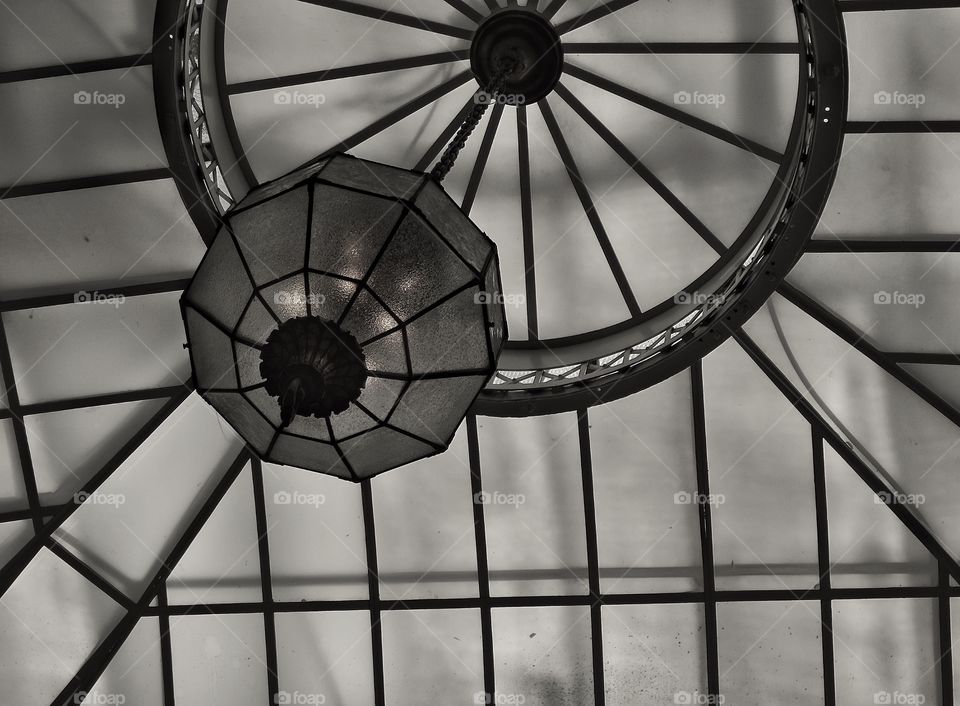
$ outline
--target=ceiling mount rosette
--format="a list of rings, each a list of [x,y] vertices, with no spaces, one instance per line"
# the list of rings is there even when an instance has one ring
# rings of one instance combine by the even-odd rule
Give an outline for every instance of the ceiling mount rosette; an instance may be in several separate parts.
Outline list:
[[[193,96],[203,103],[204,124],[188,136],[203,158],[202,173],[218,175],[205,186],[214,210],[225,191],[239,198],[256,185],[326,153],[345,150],[405,168],[427,170],[473,105],[484,99],[490,75],[504,55],[537,57],[534,71],[514,72],[477,132],[476,149],[468,149],[443,185],[497,243],[504,265],[503,290],[511,332],[496,372],[477,398],[475,410],[483,414],[517,416],[565,411],[621,397],[666,379],[711,351],[758,310],[793,266],[816,225],[835,176],[846,109],[847,72],[840,10],[832,0],[756,2],[755,17],[732,28],[726,1],[710,4],[701,23],[683,22],[684,4],[608,3],[592,10],[578,3],[546,3],[457,11],[449,3],[425,4],[378,13],[375,33],[363,4],[309,3],[324,22],[308,29],[297,23],[302,9],[261,15],[276,31],[243,36],[232,12],[248,23],[256,7],[245,0],[205,0],[190,57],[205,81]],[[285,49],[270,38],[317,30],[356,39],[346,59],[334,47],[308,71],[300,62],[269,76],[248,60],[251,50],[284,68]],[[397,38],[387,53],[377,31]],[[437,46],[423,54],[422,42],[430,36]],[[374,103],[353,100],[357,95],[378,96]]]
[[[492,374],[506,334],[496,248],[429,176],[338,154],[255,189],[225,214],[223,224],[181,300],[196,388],[262,459],[358,481],[446,449],[472,403]]]

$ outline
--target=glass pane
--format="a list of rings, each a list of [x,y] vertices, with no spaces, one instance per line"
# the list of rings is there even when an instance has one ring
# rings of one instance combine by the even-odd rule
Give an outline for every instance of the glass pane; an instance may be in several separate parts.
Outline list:
[[[382,616],[386,703],[398,706],[419,706],[432,703],[475,705],[478,692],[483,697],[483,661],[479,610],[404,611],[389,611]]]
[[[423,176],[393,166],[368,162],[341,156],[333,159],[321,176],[326,180],[387,197],[411,198],[424,180]]]
[[[410,211],[404,218],[369,278],[368,285],[400,319],[405,321],[476,278],[467,267],[418,215]]]
[[[606,606],[602,609],[606,706],[659,706],[672,703],[701,703],[692,697],[706,693],[706,663],[703,609],[699,604]]]
[[[728,704],[795,704],[803,706],[818,706],[824,703],[819,602],[720,603],[717,607],[720,689]],[[870,701],[843,699],[838,696],[837,703],[875,703]],[[837,682],[841,681],[848,672],[837,669]]]
[[[582,706],[593,703],[592,656],[590,641],[590,613],[588,607],[571,607],[515,608],[493,610],[494,652],[497,660],[496,683],[496,703],[522,703],[540,706]]]
[[[443,454],[418,461],[396,472],[384,474],[373,485],[381,598],[390,600],[478,595],[476,553],[466,429],[462,426],[449,450]]]
[[[183,216],[183,204],[173,178],[142,182],[77,190],[4,200],[4,208],[0,208],[0,232],[4,232],[4,256],[0,261],[0,289],[7,298],[32,294],[75,291],[80,288],[92,290],[107,283],[150,281],[191,276],[206,249],[191,219]],[[18,9],[34,8],[35,3],[21,3]]]
[[[301,186],[229,218],[229,223],[240,245],[240,251],[248,264],[254,280],[258,285],[277,279],[287,274],[305,267],[306,239],[309,195],[307,186]]]
[[[482,308],[478,303],[479,287],[471,287],[410,323],[407,329],[410,345],[411,364],[415,375],[451,371],[472,371],[488,369],[491,365],[490,354],[487,346],[486,327]]]
[[[492,595],[522,595],[587,593],[586,546],[577,418],[574,412],[560,415],[511,419],[501,418],[478,418],[483,494],[473,501],[483,503]]]
[[[839,235],[850,237],[899,239],[906,233],[916,236],[931,235],[953,236],[960,217],[960,207],[950,186],[960,180],[960,162],[953,156],[960,152],[960,135],[945,133],[919,133],[915,134],[895,134],[853,135],[846,138],[837,176],[817,229],[817,237],[830,238]]]
[[[436,228],[466,262],[479,272],[485,263],[491,251],[490,242],[438,183],[429,181],[417,197],[417,204],[431,224]]]
[[[198,387],[202,390],[221,388],[235,389],[238,383],[233,356],[233,346],[230,337],[191,307],[187,307],[185,312],[190,344],[190,353]]]
[[[417,380],[411,384],[401,399],[399,406],[390,418],[390,423],[430,441],[443,445],[448,443],[461,421],[461,417],[469,408],[485,383],[485,377],[465,376],[434,380]]]
[[[839,600],[833,603],[838,704],[868,703],[938,703],[937,661],[937,603],[931,599]]]
[[[278,650],[278,673],[281,703],[296,704],[324,704],[331,706],[374,703],[370,613],[366,611],[347,612],[281,613],[275,616]]]
[[[269,702],[265,656],[263,619],[261,615],[225,614],[226,615],[175,616],[170,618],[171,639],[176,702],[186,704],[208,704],[212,706],[233,706],[237,705]]]
[[[5,158],[0,168],[0,184],[9,185],[45,182],[166,167],[165,152],[159,133],[152,79],[152,66],[142,65],[132,68],[78,73],[36,81],[19,81],[0,85],[0,133],[5,135]],[[46,64],[57,63],[54,57],[47,57]]]
[[[403,213],[402,207],[394,202],[375,196],[317,183],[315,187],[313,223],[310,247],[310,268],[359,280],[364,277]]]
[[[256,602],[261,600],[259,545],[251,474],[246,468],[227,492],[175,568],[167,582],[167,599],[170,604],[187,604],[229,602]]]
[[[317,473],[265,463],[263,469],[274,598],[279,601],[365,599],[369,596],[363,521],[359,486]]]
[[[954,78],[960,70],[957,54],[953,53],[958,15],[954,9],[930,9],[920,12],[887,13],[883,12],[864,12],[845,15],[846,40],[851,57],[857,58],[850,61],[850,120],[924,120],[953,119],[960,111],[960,103],[954,90]]]
[[[183,344],[186,340],[178,301],[179,292],[118,299],[89,301],[85,303],[47,307],[3,314],[20,400],[22,404],[181,384],[190,377],[189,359]]]
[[[650,591],[697,590],[702,586],[698,511],[696,505],[675,502],[676,498],[695,493],[696,487],[690,374],[679,374],[654,387],[614,402],[593,407],[589,409],[590,439],[597,517],[601,588],[604,593],[629,593]]]
[[[734,340],[729,340],[704,360],[704,375],[707,445],[711,495],[714,548],[717,588],[811,588],[818,582],[817,543],[810,426]]]

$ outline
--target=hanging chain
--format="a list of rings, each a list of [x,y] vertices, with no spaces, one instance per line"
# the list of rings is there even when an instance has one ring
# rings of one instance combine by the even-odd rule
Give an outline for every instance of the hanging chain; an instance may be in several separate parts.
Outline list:
[[[432,170],[431,175],[438,183],[442,181],[453,167],[454,163],[470,136],[478,125],[490,104],[500,95],[509,76],[515,71],[523,68],[520,60],[514,57],[504,57],[498,63],[498,70],[482,93],[475,94],[475,105],[464,120],[456,134]],[[476,97],[485,94],[486,100],[477,102]]]

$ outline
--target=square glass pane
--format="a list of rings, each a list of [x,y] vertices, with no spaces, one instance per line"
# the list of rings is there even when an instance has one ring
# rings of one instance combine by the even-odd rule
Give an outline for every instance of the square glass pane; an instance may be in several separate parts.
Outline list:
[[[483,504],[492,595],[587,594],[586,543],[577,416],[573,412],[559,415],[521,418],[478,418],[478,428],[483,491],[474,501]]]
[[[442,454],[415,462],[397,472],[384,474],[373,485],[381,598],[388,601],[411,598],[431,598],[478,595],[476,551],[466,428],[462,426],[449,450]]]
[[[369,596],[363,519],[359,486],[329,476],[294,468],[263,464],[263,471],[274,599],[279,601],[365,599]]]
[[[817,543],[810,426],[733,339],[729,340],[709,355],[703,362],[706,434],[711,498],[697,500],[711,502],[717,588],[723,589],[750,588],[811,588],[818,582]]]
[[[590,610],[582,606],[519,608],[496,609],[492,611],[494,650],[497,662],[495,704],[535,704],[539,706],[582,706],[593,703],[593,691]]]
[[[263,617],[255,614],[172,616],[170,626],[175,695],[177,703],[216,706],[235,706],[239,704],[259,704],[269,702]]]
[[[838,704],[871,703],[938,704],[937,603],[932,599],[837,600],[833,605]]]
[[[696,490],[692,412],[691,380],[689,374],[679,374],[656,386],[614,402],[590,408],[588,416],[596,508],[601,584],[604,593],[630,593],[647,591],[696,590],[702,586],[698,507],[694,504],[679,502]]]
[[[382,615],[386,702],[394,706],[421,706],[425,704],[475,704],[478,692],[483,697],[483,660],[479,610],[448,610],[414,611],[401,610],[388,612]]]
[[[607,706],[659,706],[672,703],[698,703],[693,696],[707,693],[706,658],[703,606],[698,603],[681,604],[605,606],[602,611],[604,662],[604,681]]]
[[[819,602],[796,601],[792,602],[753,602],[723,603],[717,605],[720,690],[727,704],[796,704],[800,706],[819,706],[824,703]],[[838,695],[837,704],[875,702],[841,699]],[[838,682],[845,673],[838,670]]]
[[[280,613],[275,616],[277,640],[279,689],[282,703],[295,704],[324,704],[328,706],[350,706],[354,704],[369,704],[374,702],[370,612],[364,610],[346,612]]]

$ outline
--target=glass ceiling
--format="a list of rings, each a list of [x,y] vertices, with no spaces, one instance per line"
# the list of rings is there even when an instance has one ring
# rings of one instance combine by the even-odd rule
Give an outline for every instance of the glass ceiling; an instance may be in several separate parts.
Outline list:
[[[673,703],[780,704],[955,703],[953,641],[959,638],[960,342],[957,307],[960,158],[960,1],[842,0],[850,81],[848,116],[837,178],[813,239],[785,282],[756,315],[703,361],[655,386],[611,403],[541,417],[467,417],[450,450],[360,485],[251,459],[236,434],[193,391],[178,298],[205,250],[167,159],[152,83],[169,28],[154,26],[158,0],[0,1],[0,379],[0,704],[426,704],[660,705]],[[467,29],[495,0],[230,1],[224,32],[224,80],[234,84],[280,80],[294,90],[323,90],[325,133],[316,107],[276,104],[271,90],[236,90],[229,95],[244,156],[259,180],[278,175],[467,67],[466,61],[420,66],[371,77],[302,85],[287,75],[468,47],[465,41],[356,13],[357,4]],[[499,244],[507,293],[528,294],[528,257],[536,264],[536,308],[516,307],[509,322],[516,338],[548,338],[612,326],[631,314],[537,109],[527,111],[539,191],[531,217],[535,233],[571,232],[570,241],[525,252],[517,168],[518,110],[502,109],[482,182],[470,186],[489,117],[462,156],[447,186]],[[670,297],[717,256],[636,174],[625,179],[614,154],[556,96],[549,98],[642,309]],[[786,143],[796,88],[796,54],[590,54],[575,63],[666,102],[679,90],[716,91],[730,99],[723,105],[690,107],[695,116],[777,150]],[[735,238],[771,181],[764,158],[617,98],[576,77],[563,78],[723,238]],[[595,8],[626,6],[568,34],[577,43],[796,43],[791,3],[765,0],[650,0],[642,2],[540,1],[558,25]],[[442,100],[355,147],[355,154],[413,166],[472,94],[469,80]]]

